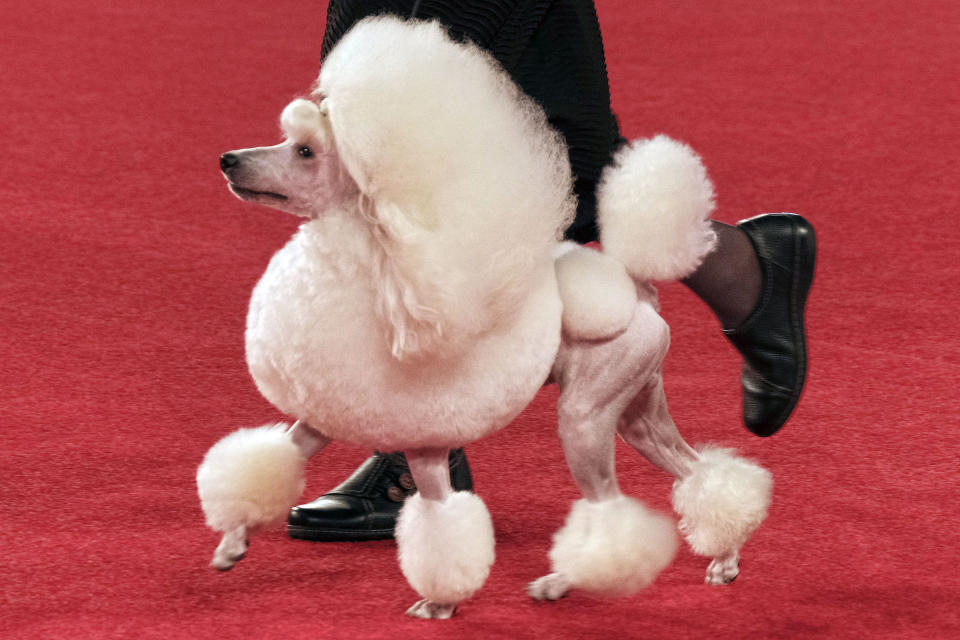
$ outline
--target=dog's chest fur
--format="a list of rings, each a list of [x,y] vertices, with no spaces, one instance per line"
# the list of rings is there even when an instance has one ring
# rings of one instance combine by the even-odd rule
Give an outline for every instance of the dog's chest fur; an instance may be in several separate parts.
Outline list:
[[[476,345],[455,359],[431,359],[407,362],[392,357],[382,323],[377,314],[377,284],[370,268],[372,243],[365,232],[364,222],[346,213],[308,222],[272,260],[253,293],[247,321],[246,342],[248,367],[261,393],[282,411],[309,423],[328,436],[383,450],[398,450],[421,446],[461,446],[504,426],[529,403],[548,375],[560,342],[560,303],[552,264],[545,263],[541,280],[510,330],[479,337]]]

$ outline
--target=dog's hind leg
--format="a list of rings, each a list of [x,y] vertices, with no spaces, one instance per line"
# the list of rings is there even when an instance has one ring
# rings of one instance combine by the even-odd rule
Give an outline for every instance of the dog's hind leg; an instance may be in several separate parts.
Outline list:
[[[699,459],[697,452],[682,438],[669,412],[661,372],[657,371],[651,380],[631,403],[620,423],[619,435],[655,466],[672,475],[678,483],[690,476],[692,467]],[[733,581],[739,573],[739,549],[731,550],[712,560],[707,570],[705,581],[709,584],[725,584]]]
[[[210,564],[220,571],[229,570],[244,557],[248,547],[250,535],[282,519],[300,496],[304,482],[304,468],[306,460],[332,441],[300,420],[287,430],[284,425],[274,425],[251,429],[241,429],[223,438],[209,450],[197,472],[198,491],[208,526],[224,534]]]
[[[731,583],[739,573],[740,548],[764,519],[770,502],[771,486],[770,475],[766,470],[726,449],[706,448],[696,451],[683,440],[669,413],[659,371],[630,405],[620,425],[619,434],[653,464],[674,476],[673,504],[681,519],[679,528],[695,553],[713,558],[706,572],[705,583],[717,585]]]
[[[584,497],[574,504],[564,526],[555,536],[550,555],[552,572],[528,585],[528,592],[534,599],[558,599],[573,587],[605,595],[626,595],[647,586],[672,559],[678,546],[672,520],[645,508],[643,504],[621,493],[615,477],[615,438],[619,418],[638,391],[638,381],[647,378],[650,367],[658,365],[664,349],[656,328],[667,329],[650,307],[639,304],[634,319],[622,335],[604,342],[565,342],[558,356],[553,375],[562,389],[558,404],[559,432],[568,465]]]
[[[678,479],[686,478],[690,473],[691,465],[699,459],[697,452],[687,444],[678,430],[669,412],[659,367],[649,378],[640,391],[631,401],[619,424],[618,432],[622,439],[644,456],[650,463]]]
[[[448,449],[418,449],[405,452],[418,492],[406,500],[399,516],[395,532],[401,569],[410,584],[423,598],[408,610],[407,614],[414,617],[436,619],[450,618],[456,611],[458,604],[478,590],[486,580],[494,560],[494,538],[492,521],[484,503],[477,495],[467,491],[454,492],[450,481]]]
[[[739,575],[740,549],[767,516],[772,494],[772,475],[757,463],[739,456],[731,449],[703,447],[697,451],[698,459],[690,465],[690,473],[674,482],[672,499],[674,508],[681,517],[679,529],[696,554],[713,558],[706,572],[705,582],[712,585],[729,584]]]
[[[608,403],[606,407],[597,407],[588,402],[580,404],[590,398],[590,394],[584,393],[582,397],[572,388],[564,389],[558,409],[559,415],[559,434],[569,469],[584,496],[584,500],[576,502],[570,518],[587,519],[588,515],[578,516],[599,508],[590,505],[612,504],[619,499],[626,499],[620,491],[615,474],[614,452],[615,448],[614,428],[619,410],[620,401]],[[558,555],[556,544],[551,552],[553,571],[529,584],[527,589],[528,595],[537,600],[556,600],[564,596],[575,586],[581,586],[576,578],[579,572],[570,570]],[[569,523],[562,531],[570,531]],[[586,526],[586,522],[578,523],[578,527]]]
[[[705,579],[705,583],[713,585],[719,585],[728,584],[734,581],[740,573],[740,551],[738,549],[712,559],[707,569]]]

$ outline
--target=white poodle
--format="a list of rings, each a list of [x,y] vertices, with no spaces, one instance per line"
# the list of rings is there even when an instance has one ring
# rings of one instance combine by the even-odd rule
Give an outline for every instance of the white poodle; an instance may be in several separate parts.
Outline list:
[[[445,618],[483,585],[495,556],[491,517],[479,496],[451,489],[447,453],[506,426],[550,379],[560,385],[559,434],[571,470],[583,494],[554,540],[551,573],[528,586],[536,599],[557,599],[574,587],[611,596],[646,587],[671,561],[678,545],[674,521],[621,494],[613,469],[616,434],[675,478],[674,501],[683,533],[695,552],[712,557],[706,582],[729,583],[738,573],[739,549],[767,514],[772,484],[768,471],[723,449],[694,450],[681,438],[667,410],[660,367],[670,339],[649,280],[681,277],[695,269],[715,240],[708,221],[714,193],[700,160],[689,148],[662,136],[627,146],[605,172],[598,194],[603,253],[559,240],[575,209],[567,150],[539,107],[521,93],[491,57],[473,45],[453,43],[436,24],[383,17],[363,20],[344,38],[325,60],[313,98],[292,101],[280,117],[286,141],[276,146],[235,151],[220,158],[223,170],[236,196],[307,218],[293,239],[274,256],[252,295],[246,333],[247,361],[262,394],[297,423],[237,431],[211,448],[196,475],[208,526],[224,534],[212,566],[228,570],[245,554],[250,533],[282,519],[301,494],[305,461],[334,439],[406,454],[419,491],[402,508],[396,531],[401,570],[422,599],[407,612],[424,618]]]

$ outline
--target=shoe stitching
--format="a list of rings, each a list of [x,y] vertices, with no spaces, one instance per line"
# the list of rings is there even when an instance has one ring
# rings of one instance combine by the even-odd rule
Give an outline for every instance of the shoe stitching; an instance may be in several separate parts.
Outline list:
[[[781,386],[762,378],[760,378],[761,383],[765,389],[766,395],[775,394],[787,399],[791,399],[796,389]]]
[[[375,460],[373,464],[373,468],[365,476],[362,484],[359,489],[351,489],[344,491],[337,491],[336,488],[324,494],[321,498],[328,496],[341,496],[364,500],[369,500],[372,496],[372,491],[375,487],[376,481],[383,475],[384,469],[384,465],[387,461],[383,455],[378,452],[374,455]]]
[[[767,389],[778,393],[783,396],[790,398],[795,391],[794,387],[786,387],[775,383],[768,380],[751,368],[750,370],[757,381]]]
[[[384,471],[384,467],[388,462],[384,456],[378,452],[376,455],[377,457],[376,465],[371,474],[368,474],[364,481],[362,492],[365,495],[369,495],[374,488],[376,481],[380,478]]]

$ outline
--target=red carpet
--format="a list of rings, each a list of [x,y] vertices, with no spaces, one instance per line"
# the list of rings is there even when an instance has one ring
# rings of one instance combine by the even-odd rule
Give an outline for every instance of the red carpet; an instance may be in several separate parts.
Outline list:
[[[652,588],[628,599],[598,602],[577,594],[555,604],[534,604],[522,592],[526,582],[547,571],[547,546],[576,494],[554,433],[553,390],[546,390],[514,426],[470,449],[476,482],[497,523],[498,561],[485,588],[450,622],[408,621],[402,611],[417,598],[397,569],[392,542],[324,545],[290,541],[278,530],[256,540],[247,559],[227,575],[207,567],[217,538],[204,527],[192,478],[205,449],[227,431],[276,419],[245,373],[242,337],[247,299],[267,260],[292,232],[297,221],[235,200],[219,175],[216,158],[224,150],[278,141],[277,115],[290,98],[306,91],[317,73],[325,3],[232,1],[127,3],[38,0],[6,4],[0,24],[0,274],[0,420],[0,497],[0,637],[7,638],[771,638],[958,638],[960,481],[960,336],[958,280],[960,191],[960,4],[943,0],[844,2],[600,0],[615,106],[628,136],[665,132],[688,142],[702,154],[719,190],[719,218],[728,221],[770,210],[807,214],[819,232],[821,257],[808,315],[812,369],[804,399],[783,433],[767,441],[752,437],[739,425],[737,361],[707,310],[680,285],[663,287],[664,312],[674,331],[667,386],[676,420],[691,442],[727,442],[766,464],[777,479],[773,513],[744,551],[743,574],[727,589],[701,585],[705,561],[684,551]],[[670,481],[623,447],[619,464],[624,490],[665,509]],[[340,481],[367,453],[340,443],[310,464],[309,497]]]

